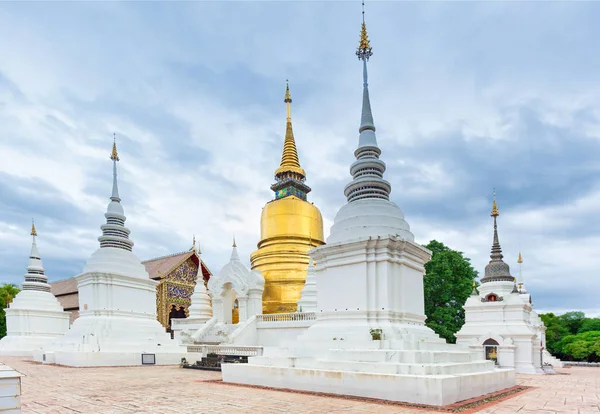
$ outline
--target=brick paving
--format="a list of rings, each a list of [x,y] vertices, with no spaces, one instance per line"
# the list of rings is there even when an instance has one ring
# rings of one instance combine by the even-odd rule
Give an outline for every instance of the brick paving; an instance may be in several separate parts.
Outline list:
[[[22,403],[23,413],[165,413],[256,413],[423,413],[427,411],[397,406],[320,396],[234,386],[220,383],[203,381],[220,379],[221,373],[215,372],[155,366],[119,368],[71,368],[36,364],[27,359],[2,357],[0,361],[24,374],[22,381]],[[518,375],[518,384],[535,387],[491,406],[485,407],[475,412],[486,413],[577,413],[581,414],[600,413],[600,368],[574,368],[560,370],[560,375]]]

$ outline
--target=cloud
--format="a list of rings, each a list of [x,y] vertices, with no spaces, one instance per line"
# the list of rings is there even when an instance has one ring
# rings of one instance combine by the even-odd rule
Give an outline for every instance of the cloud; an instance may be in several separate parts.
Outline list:
[[[29,219],[35,216],[40,236],[38,243],[51,280],[76,275],[96,247],[111,185],[110,145],[116,131],[120,155],[119,186],[137,256],[144,259],[189,249],[193,233],[200,241],[207,263],[214,273],[228,260],[233,232],[246,263],[259,238],[261,208],[273,196],[269,188],[280,159],[285,124],[284,81],[289,77],[293,100],[292,115],[300,159],[313,189],[309,197],[323,212],[327,234],[338,209],[345,201],[343,194],[358,135],[362,73],[354,55],[360,20],[359,5],[347,2],[133,3],[8,4],[0,13],[0,157],[0,268],[5,282],[21,282],[30,242],[28,235]],[[372,2],[368,5],[367,22],[375,54],[369,64],[369,81],[375,121],[394,201],[402,208],[418,241],[425,243],[434,237],[469,256],[480,273],[487,262],[491,240],[491,188],[496,187],[501,211],[500,236],[506,259],[516,274],[516,256],[520,247],[526,260],[522,271],[537,308],[546,310],[597,309],[597,300],[589,293],[599,289],[594,252],[600,230],[594,219],[600,191],[596,158],[600,146],[599,56],[594,54],[600,8],[594,3],[566,4]]]

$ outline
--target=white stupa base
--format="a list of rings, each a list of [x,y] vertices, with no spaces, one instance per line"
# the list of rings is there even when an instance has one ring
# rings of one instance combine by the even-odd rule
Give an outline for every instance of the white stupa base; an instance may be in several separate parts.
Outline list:
[[[465,349],[441,342],[432,342],[405,338],[401,340],[361,341],[331,339],[329,348],[307,344],[299,348],[265,348],[263,357],[251,357],[248,364],[222,364],[223,382],[244,384],[355,396],[435,406],[442,406],[509,388],[515,385],[515,371],[510,369],[495,369],[493,361],[477,360]]]
[[[154,354],[156,365],[176,364],[186,355],[186,348],[178,345],[164,330],[161,324],[150,315],[132,315],[128,312],[110,311],[103,312],[99,311],[92,312],[88,311],[82,313],[65,336],[45,346],[41,350],[34,352],[34,360],[38,362],[52,363],[69,366],[121,366],[142,365],[142,354]]]
[[[69,312],[64,312],[57,299],[50,292],[29,290],[22,290],[17,295],[6,311],[7,336],[0,340],[0,355],[7,356],[33,356],[33,351],[63,336],[69,329]]]
[[[222,364],[223,376],[227,382],[317,392],[381,399],[393,401],[441,406],[494,392],[508,387],[515,382],[514,370],[496,370],[485,373],[471,374],[424,376],[354,372],[322,369],[258,366],[243,364]]]
[[[57,338],[55,337],[27,336],[7,336],[0,340],[0,356],[10,356],[33,357],[35,351],[38,351],[49,344]]]
[[[316,263],[317,297],[317,321],[292,342],[284,342],[277,348],[264,347],[263,356],[249,358],[248,364],[226,364],[222,366],[223,381],[228,382],[357,396],[440,406],[515,386],[515,370],[496,370],[494,363],[472,353],[469,348],[448,344],[425,325],[423,286],[424,263],[430,258],[430,252],[408,239],[387,235],[378,237],[362,238],[330,243],[312,250],[310,254]],[[334,230],[342,232],[361,233],[353,227],[360,225],[361,217],[356,215],[363,209],[371,213],[364,225],[367,232],[373,225],[368,220],[378,220],[377,209],[369,208],[369,203],[353,202],[337,215],[341,227]],[[396,211],[387,203],[379,203],[382,218],[388,211]],[[391,221],[380,219],[383,224]]]
[[[95,367],[118,366],[136,366],[143,365],[142,354],[152,354],[154,357],[154,363],[149,365],[174,365],[179,364],[186,355],[185,351],[164,352],[161,350],[152,349],[133,352],[116,352],[104,351],[100,352],[72,351],[34,351],[34,360],[41,363],[77,367]]]

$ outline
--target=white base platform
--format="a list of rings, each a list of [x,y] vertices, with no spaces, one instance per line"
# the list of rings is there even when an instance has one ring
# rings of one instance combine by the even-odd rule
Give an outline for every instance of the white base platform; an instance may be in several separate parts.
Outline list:
[[[7,336],[0,340],[0,356],[15,356],[32,357],[35,350],[41,350],[46,345],[57,339],[57,337],[24,336]]]
[[[186,357],[186,349],[182,347],[181,352],[88,352],[82,351],[78,352],[62,351],[45,351],[39,350],[35,351],[33,356],[35,361],[47,364],[53,364],[77,367],[92,367],[115,366],[138,366],[142,365],[142,354],[155,354],[155,364],[148,365],[176,365],[180,363],[182,358]]]
[[[447,375],[405,375],[327,370],[302,368],[263,366],[248,364],[222,364],[223,382],[265,386],[363,397],[436,406],[442,406],[508,388],[515,385],[515,370],[500,369],[482,373]]]

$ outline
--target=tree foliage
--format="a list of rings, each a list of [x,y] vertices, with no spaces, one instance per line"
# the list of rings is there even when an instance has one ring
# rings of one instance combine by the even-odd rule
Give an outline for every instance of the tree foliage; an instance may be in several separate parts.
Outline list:
[[[15,296],[19,293],[20,289],[14,284],[8,284],[6,283],[0,286],[0,338],[6,337],[6,321],[5,308],[7,308],[9,303],[11,303]]]
[[[425,247],[432,251],[432,259],[425,265],[426,273],[424,280],[424,285],[426,325],[432,329],[439,335],[451,343],[456,343],[455,333],[460,330],[465,321],[464,310],[463,306],[472,292],[473,282],[477,276],[477,272],[471,265],[469,258],[464,257],[462,253],[451,249],[440,242],[432,240]]]
[[[564,360],[596,362],[600,361],[600,318],[586,318],[584,312],[568,312],[562,315],[557,316],[552,313],[542,314],[540,316],[546,327],[546,344],[549,351],[553,354]]]

